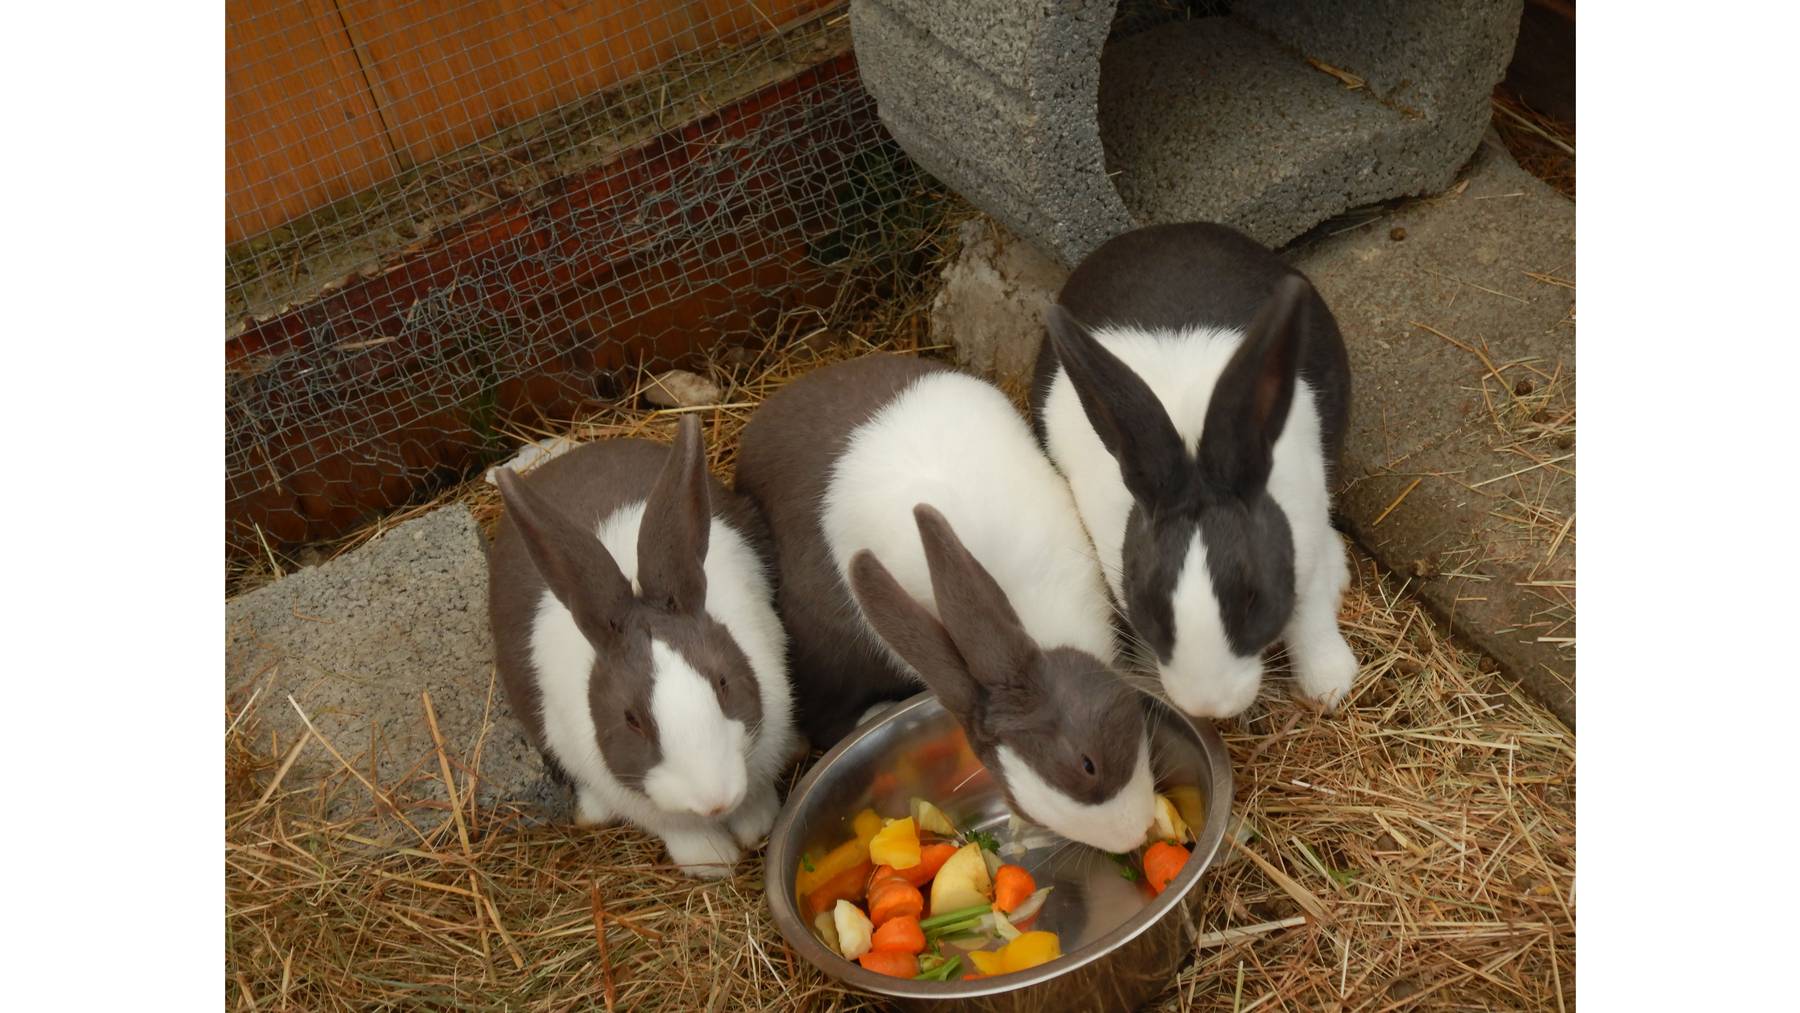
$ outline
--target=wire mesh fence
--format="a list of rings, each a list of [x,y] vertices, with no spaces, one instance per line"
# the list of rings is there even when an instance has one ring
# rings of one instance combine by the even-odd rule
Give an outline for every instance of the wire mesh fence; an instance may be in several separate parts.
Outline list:
[[[226,560],[340,536],[381,514],[461,480],[506,449],[503,431],[517,420],[567,418],[587,405],[635,396],[644,376],[727,342],[759,341],[800,312],[825,320],[858,285],[872,290],[901,270],[929,186],[886,136],[856,75],[845,3],[820,0],[624,0],[512,3],[484,0],[234,0],[227,6]]]

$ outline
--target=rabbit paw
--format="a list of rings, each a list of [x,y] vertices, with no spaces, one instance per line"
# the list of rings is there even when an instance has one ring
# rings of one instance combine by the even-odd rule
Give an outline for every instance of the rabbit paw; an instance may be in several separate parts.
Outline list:
[[[613,820],[614,816],[610,808],[598,794],[584,789],[577,789],[575,824],[581,827],[595,827],[604,825]]]
[[[692,877],[712,879],[724,878],[732,874],[732,868],[742,856],[742,851],[730,835],[720,829],[710,827],[705,829],[693,830],[666,831],[661,835],[671,859],[679,866],[684,874]]]
[[[735,839],[746,848],[752,847],[764,837],[772,826],[779,810],[779,802],[773,785],[752,791],[726,821],[728,828]]]
[[[1304,696],[1319,703],[1327,713],[1336,708],[1351,688],[1359,669],[1357,657],[1335,628],[1328,637],[1320,637],[1313,643],[1305,645],[1291,645],[1298,688]]]

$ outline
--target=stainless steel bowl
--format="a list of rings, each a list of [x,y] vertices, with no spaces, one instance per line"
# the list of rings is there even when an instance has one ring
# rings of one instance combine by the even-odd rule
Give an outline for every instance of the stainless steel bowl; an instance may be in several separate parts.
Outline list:
[[[831,951],[813,932],[796,896],[797,867],[802,855],[821,855],[853,836],[851,817],[866,807],[886,817],[905,816],[910,798],[921,797],[939,806],[960,828],[993,830],[1004,838],[1011,817],[997,782],[980,766],[960,728],[931,695],[923,694],[898,704],[848,736],[822,757],[794,789],[772,830],[766,856],[766,892],[775,923],[792,949],[824,972],[864,991],[893,998],[901,1008],[917,1008],[952,999],[960,1009],[1008,1011],[1135,1009],[1166,987],[1191,947],[1195,929],[1191,909],[1195,885],[1217,855],[1229,817],[1232,783],[1227,752],[1210,723],[1197,726],[1160,700],[1145,694],[1157,790],[1196,789],[1204,818],[1193,821],[1197,842],[1182,873],[1160,896],[1125,878],[1110,855],[1061,840],[1006,859],[1028,868],[1040,884],[1055,886],[1033,927],[1058,932],[1065,955],[1031,970],[971,981],[930,982],[901,979],[871,972]]]

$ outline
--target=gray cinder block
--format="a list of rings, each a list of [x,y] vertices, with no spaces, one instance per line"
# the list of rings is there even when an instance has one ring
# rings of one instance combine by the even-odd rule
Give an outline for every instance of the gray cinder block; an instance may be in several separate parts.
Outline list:
[[[1228,15],[1171,20],[1134,11],[1113,31],[1118,3],[1022,3],[1015,0],[852,0],[852,25],[861,73],[889,130],[916,161],[985,210],[1068,265],[1132,224],[1201,219],[1230,223],[1274,247],[1348,207],[1444,188],[1478,144],[1489,117],[1489,94],[1505,70],[1517,31],[1522,0],[1239,0]],[[1307,58],[1361,80],[1354,89]]]
[[[566,806],[566,793],[551,783],[493,677],[493,655],[487,610],[487,571],[483,536],[466,507],[441,508],[395,528],[346,556],[299,572],[227,603],[226,684],[229,699],[241,707],[254,691],[258,736],[276,733],[276,747],[285,752],[306,730],[287,697],[292,696],[321,735],[385,793],[411,798],[443,798],[437,754],[422,707],[421,693],[428,689],[461,795],[472,782],[484,803],[505,800],[533,803],[552,815]],[[340,763],[315,741],[305,746],[282,788],[302,788],[323,778],[350,778]],[[363,785],[350,784],[333,796],[332,819],[379,809]],[[408,818],[419,825],[434,810],[411,807]],[[473,769],[477,741],[480,745],[479,771]]]

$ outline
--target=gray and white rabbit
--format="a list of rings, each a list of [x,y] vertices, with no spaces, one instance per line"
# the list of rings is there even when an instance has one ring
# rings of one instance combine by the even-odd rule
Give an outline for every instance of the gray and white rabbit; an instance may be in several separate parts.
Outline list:
[[[507,508],[490,556],[490,610],[500,676],[513,709],[554,774],[575,787],[578,823],[589,825],[625,820],[661,837],[673,861],[691,876],[720,876],[768,831],[778,811],[777,778],[796,753],[784,632],[775,613],[765,527],[752,504],[722,487],[708,472],[697,419],[683,416],[673,448],[638,438],[585,444],[521,478],[507,468],[496,474]]]
[[[1111,587],[1140,643],[1152,652],[1167,695],[1191,716],[1222,717],[1240,713],[1256,698],[1263,676],[1262,652],[1277,640],[1285,642],[1300,692],[1332,708],[1348,692],[1359,666],[1337,625],[1338,607],[1349,577],[1345,548],[1330,524],[1330,481],[1341,452],[1351,392],[1347,352],[1332,314],[1307,279],[1257,242],[1220,224],[1193,223],[1138,228],[1103,244],[1074,269],[1047,315],[1049,337],[1039,355],[1032,398],[1034,425],[1050,456],[1068,480]]]
[[[759,502],[770,524],[780,571],[778,602],[789,636],[800,723],[818,748],[831,745],[879,703],[915,694],[923,681],[965,729],[972,747],[1020,814],[1066,837],[1118,853],[1141,844],[1154,818],[1154,789],[1141,695],[1111,668],[1115,639],[1105,587],[1067,486],[1040,451],[1022,417],[996,386],[940,365],[912,358],[876,355],[821,368],[787,385],[759,408],[742,435],[735,486]]]

